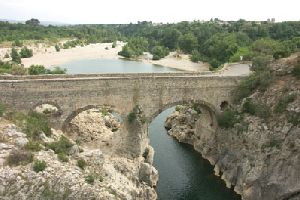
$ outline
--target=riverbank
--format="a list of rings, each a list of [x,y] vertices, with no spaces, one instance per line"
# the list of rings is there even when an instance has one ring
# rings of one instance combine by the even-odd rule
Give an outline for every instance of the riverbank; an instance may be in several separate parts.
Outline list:
[[[91,44],[83,47],[79,46],[74,48],[66,49],[61,49],[58,53],[53,46],[45,46],[41,45],[37,46],[29,46],[27,47],[33,50],[33,57],[29,58],[23,58],[22,63],[26,68],[34,64],[43,65],[48,68],[54,66],[60,66],[64,64],[75,60],[92,59],[118,59],[123,58],[117,54],[126,43],[118,41],[116,47],[112,49],[112,43],[103,43]],[[209,71],[209,64],[201,62],[197,63],[190,61],[189,55],[181,54],[177,54],[176,52],[172,52],[167,56],[159,60],[152,60],[141,56],[138,61],[149,64],[161,65],[162,66],[181,70],[198,72],[205,71]],[[10,51],[6,48],[6,49],[3,48],[3,54]]]

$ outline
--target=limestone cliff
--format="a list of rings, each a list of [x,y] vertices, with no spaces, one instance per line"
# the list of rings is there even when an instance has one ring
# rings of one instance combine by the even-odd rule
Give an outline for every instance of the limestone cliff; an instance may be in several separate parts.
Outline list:
[[[128,200],[149,200],[158,198],[154,189],[158,178],[158,173],[152,165],[151,156],[153,157],[153,152],[146,158],[141,155],[135,158],[128,158],[115,153],[115,147],[113,141],[115,134],[122,134],[117,132],[117,130],[120,124],[116,118],[110,113],[94,109],[83,112],[72,120],[73,131],[67,134],[57,130],[52,129],[51,134],[39,133],[39,138],[34,140],[22,131],[24,130],[0,116],[0,199],[8,200],[17,199],[73,199],[94,199],[113,200],[117,199]],[[149,146],[147,151],[151,152],[153,149]],[[45,163],[44,167],[39,163]]]
[[[173,114],[169,116],[165,123],[168,133],[176,138],[181,142],[189,143],[207,159],[214,165],[215,173],[223,179],[228,187],[234,187],[234,190],[241,195],[243,200],[293,200],[300,199],[300,129],[299,125],[300,117],[300,80],[290,74],[295,63],[295,57],[290,58],[271,63],[270,68],[274,76],[271,84],[263,91],[258,89],[250,96],[237,105],[232,105],[231,109],[233,110],[237,120],[233,127],[225,128],[218,127],[215,131],[204,129],[200,122],[203,120],[201,112],[194,110],[192,105],[178,106]]]

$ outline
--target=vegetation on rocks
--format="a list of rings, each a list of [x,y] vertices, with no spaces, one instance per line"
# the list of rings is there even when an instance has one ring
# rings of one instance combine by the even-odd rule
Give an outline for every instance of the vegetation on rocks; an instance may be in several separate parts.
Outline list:
[[[80,169],[84,170],[87,164],[85,160],[84,159],[81,159],[77,160],[77,165]]]
[[[59,141],[54,142],[47,144],[47,147],[51,149],[57,154],[61,154],[68,155],[73,145],[68,138],[67,138],[63,136],[61,136],[59,140]],[[60,157],[62,157],[61,155]]]
[[[45,170],[47,165],[45,161],[41,160],[35,160],[33,164],[33,170],[37,173],[41,171]]]
[[[7,158],[7,162],[9,166],[11,166],[26,165],[32,162],[34,157],[32,153],[28,151],[20,150],[14,150],[13,152],[12,150]]]

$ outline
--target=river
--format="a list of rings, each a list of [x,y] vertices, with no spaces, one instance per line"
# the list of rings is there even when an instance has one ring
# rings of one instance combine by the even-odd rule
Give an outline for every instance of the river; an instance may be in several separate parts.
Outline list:
[[[157,191],[159,200],[238,200],[241,198],[231,190],[227,188],[222,180],[214,175],[213,168],[209,163],[209,162],[201,157],[200,153],[196,152],[191,145],[183,144],[178,142],[170,136],[169,136],[164,128],[164,122],[167,116],[175,109],[171,108],[163,112],[153,120],[149,127],[150,142],[155,151],[154,164],[159,173],[159,181],[157,187]],[[79,60],[70,62],[61,66],[69,70],[66,72],[70,74],[91,73],[116,73],[161,72],[166,72],[179,71],[175,69],[132,61],[113,59],[90,59],[86,60]]]

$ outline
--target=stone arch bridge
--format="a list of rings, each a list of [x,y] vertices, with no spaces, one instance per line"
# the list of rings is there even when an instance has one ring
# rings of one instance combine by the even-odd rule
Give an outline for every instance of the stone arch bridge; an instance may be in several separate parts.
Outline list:
[[[244,76],[220,76],[211,74],[189,73],[147,73],[139,74],[135,73],[133,74],[102,74],[80,75],[52,75],[30,76],[22,76],[18,77],[12,76],[0,76],[0,102],[6,104],[10,105],[16,109],[27,111],[33,109],[37,106],[45,103],[54,105],[59,108],[59,114],[52,116],[50,120],[55,128],[63,128],[67,124],[69,120],[79,112],[97,105],[109,105],[123,117],[127,116],[137,104],[141,107],[148,122],[149,122],[162,111],[167,108],[184,102],[197,101],[213,113],[219,112],[221,108],[222,102],[231,103],[232,91],[236,86],[238,82],[244,78]]]

